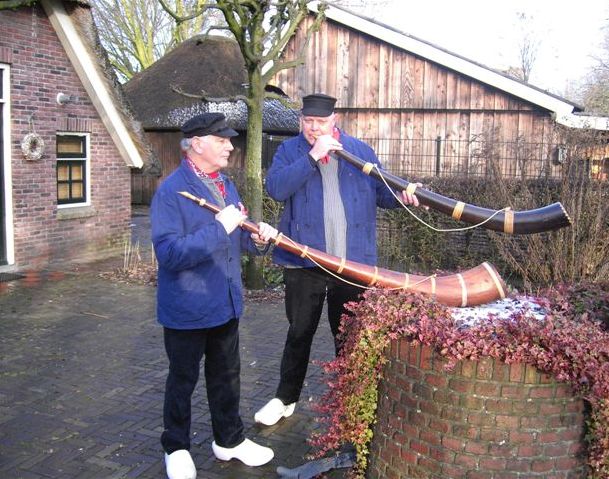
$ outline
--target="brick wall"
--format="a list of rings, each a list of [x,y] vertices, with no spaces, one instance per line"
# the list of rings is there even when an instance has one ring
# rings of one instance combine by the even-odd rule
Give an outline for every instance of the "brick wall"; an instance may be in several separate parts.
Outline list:
[[[11,75],[10,81],[11,109],[9,114],[11,125],[10,132],[14,229],[15,261],[18,268],[37,267],[68,260],[88,260],[116,253],[129,233],[130,209],[130,171],[116,148],[63,49],[43,10],[37,7],[0,11],[0,51],[10,52],[3,61],[10,61]],[[58,215],[56,195],[56,175],[55,134],[65,130],[90,133],[91,169],[91,208]],[[41,160],[34,161],[23,158],[20,146],[21,141],[32,129],[44,139],[45,152]],[[71,95],[74,101],[64,105],[56,103],[56,96],[60,91]]]
[[[519,478],[572,479],[585,477],[585,461],[583,445],[584,423],[584,402],[572,396],[569,386],[555,381],[530,366],[519,364],[510,365],[488,358],[477,361],[461,361],[452,372],[444,372],[444,360],[428,347],[414,345],[405,340],[392,342],[383,380],[379,390],[378,420],[375,427],[368,478],[373,479],[421,478],[428,479],[514,479]]]

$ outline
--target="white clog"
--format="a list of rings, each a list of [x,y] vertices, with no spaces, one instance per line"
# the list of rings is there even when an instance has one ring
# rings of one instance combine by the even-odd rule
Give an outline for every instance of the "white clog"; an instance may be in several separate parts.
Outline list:
[[[271,400],[257,412],[255,413],[254,418],[256,422],[267,426],[271,426],[277,423],[282,418],[291,416],[294,411],[296,403],[285,405],[278,397]]]
[[[165,453],[166,472],[169,479],[196,479],[197,475],[196,467],[188,450],[182,449],[169,454]]]
[[[272,449],[257,444],[247,438],[238,445],[232,448],[226,448],[219,446],[215,442],[212,442],[212,450],[217,459],[225,461],[228,461],[232,459],[238,459],[248,466],[252,466],[252,467],[264,465],[273,459],[274,453]]]

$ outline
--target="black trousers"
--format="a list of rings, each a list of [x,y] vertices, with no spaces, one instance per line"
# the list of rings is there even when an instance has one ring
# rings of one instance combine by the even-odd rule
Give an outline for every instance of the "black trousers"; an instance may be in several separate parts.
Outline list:
[[[169,363],[169,372],[166,383],[163,415],[164,423],[164,431],[161,436],[161,443],[165,452],[169,454],[180,449],[190,450],[191,398],[199,377],[201,360],[204,356],[204,367],[207,395],[212,424],[212,430],[215,442],[221,447],[233,447],[244,441],[244,428],[239,412],[240,390],[240,361],[239,350],[238,319],[233,319],[227,323],[215,328],[191,330],[180,330],[164,328],[164,341]]]
[[[282,358],[280,372],[280,381],[276,395],[285,405],[298,401],[303,385],[307,370],[312,342],[319,323],[324,303],[327,297],[329,324],[334,337],[335,351],[336,355],[340,350],[340,345],[336,338],[342,314],[346,312],[344,308],[345,303],[357,300],[363,289],[347,284],[317,268],[300,268],[296,269],[284,268],[285,296],[285,306],[289,327]]]

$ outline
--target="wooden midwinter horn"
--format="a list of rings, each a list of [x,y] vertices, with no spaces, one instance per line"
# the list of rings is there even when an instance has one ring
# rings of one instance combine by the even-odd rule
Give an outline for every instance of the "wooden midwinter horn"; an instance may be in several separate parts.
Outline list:
[[[335,150],[332,154],[346,161],[367,174],[399,191],[405,190],[411,193],[415,193],[421,204],[448,215],[458,221],[462,221],[489,229],[510,234],[531,234],[554,230],[571,225],[571,220],[561,203],[557,202],[541,208],[522,211],[499,211],[467,204],[438,194],[422,188],[401,178],[386,172],[380,172],[373,163],[366,162],[360,158],[344,150]]]
[[[402,289],[432,296],[439,302],[448,306],[476,306],[497,300],[506,296],[506,287],[495,268],[487,262],[460,273],[441,276],[422,276],[398,272],[355,262],[340,258],[295,242],[281,233],[273,241],[276,246],[303,258],[307,258],[331,272],[346,278],[364,287],[373,287]],[[182,190],[180,194],[214,213],[218,213],[222,208]],[[250,221],[244,220],[240,225],[244,230],[257,234],[259,230],[258,226]]]

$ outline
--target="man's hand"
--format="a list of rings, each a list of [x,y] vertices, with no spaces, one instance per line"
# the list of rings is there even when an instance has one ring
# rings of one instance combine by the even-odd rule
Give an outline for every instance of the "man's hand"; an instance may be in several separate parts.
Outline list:
[[[312,148],[308,154],[316,161],[327,156],[329,152],[343,149],[342,144],[331,135],[320,135],[316,140]]]
[[[246,216],[233,205],[231,204],[223,209],[215,215],[215,219],[220,222],[228,234],[232,233],[239,225],[243,221],[246,219]]]
[[[417,207],[420,205],[419,201],[415,193],[409,193],[405,190],[403,190],[402,193],[402,200],[405,205],[411,205]],[[422,183],[416,183],[417,188],[418,187],[422,187]],[[428,209],[427,205],[424,209]]]
[[[253,233],[251,235],[252,240],[258,245],[263,246],[269,244],[270,240],[276,238],[278,234],[278,230],[264,222],[260,222],[258,224],[259,234]]]

